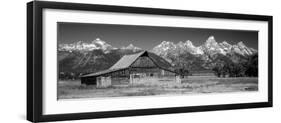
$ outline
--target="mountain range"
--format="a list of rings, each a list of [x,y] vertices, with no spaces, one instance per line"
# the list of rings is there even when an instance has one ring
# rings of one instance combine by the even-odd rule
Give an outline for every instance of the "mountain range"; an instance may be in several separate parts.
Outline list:
[[[220,43],[216,41],[214,36],[210,36],[206,41],[206,42],[199,46],[194,46],[192,41],[188,40],[184,42],[181,41],[176,44],[170,41],[163,41],[158,45],[156,45],[153,49],[149,50],[151,52],[162,57],[175,66],[185,67],[190,70],[194,70],[211,69],[215,63],[222,59],[226,59],[235,63],[243,62],[245,60],[250,56],[258,53],[259,52],[255,49],[247,46],[241,41],[236,44],[229,44],[228,42],[224,41]],[[58,52],[59,72],[65,72],[84,73],[95,72],[106,69],[110,67],[122,57],[123,55],[136,53],[144,50],[132,44],[118,48],[113,46],[98,38],[89,43],[81,41],[69,44],[59,44],[58,48]]]
[[[220,54],[224,55],[236,53],[241,55],[244,56],[248,56],[257,53],[257,50],[248,47],[241,41],[236,44],[232,45],[224,41],[220,43],[217,43],[214,36],[210,36],[206,41],[205,43],[200,46],[197,47],[193,45],[192,41],[188,40],[185,42],[180,42],[176,44],[175,44],[172,42],[167,41],[163,41],[163,42],[152,49],[152,52],[156,53],[157,55],[166,56],[167,53],[172,53],[177,54],[187,52],[197,56],[200,55],[211,55]]]
[[[105,52],[105,53],[109,53],[110,51],[119,49],[126,50],[131,50],[136,52],[137,51],[142,50],[141,48],[137,47],[136,48],[133,44],[127,45],[129,46],[124,46],[120,48],[118,48],[114,47],[102,40],[98,38],[89,43],[81,41],[75,42],[76,43],[66,44],[59,44],[58,49],[60,51],[71,51],[69,52],[75,51],[88,52],[86,51],[101,50]]]

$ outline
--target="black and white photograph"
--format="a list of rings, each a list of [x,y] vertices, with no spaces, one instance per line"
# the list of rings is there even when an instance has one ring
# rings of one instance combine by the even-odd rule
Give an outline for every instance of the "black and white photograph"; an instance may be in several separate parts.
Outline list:
[[[203,116],[199,115],[197,119],[188,114],[195,121],[203,120],[218,117],[224,122],[229,119],[233,118],[223,112],[224,116],[218,113],[221,110],[229,110],[273,107],[273,101],[273,77],[273,47],[273,23],[273,15],[259,13],[253,14],[241,11],[213,11],[206,9],[190,10],[178,7],[171,8],[156,6],[142,6],[105,4],[73,2],[32,1],[27,4],[26,62],[26,105],[26,120],[33,122],[46,122],[106,118],[139,116],[214,111],[218,112],[214,114],[208,113]],[[248,118],[248,110],[237,111],[238,115],[234,119]],[[17,45],[4,45],[10,48],[5,53],[15,49],[18,53]],[[15,71],[18,67],[5,71],[15,78]],[[219,6],[224,7],[216,3],[203,5]],[[22,63],[15,60],[7,60],[5,61]],[[25,55],[15,55],[17,59]],[[253,114],[258,117],[265,114]],[[256,118],[249,118],[250,122]],[[13,77],[9,77],[10,82]]]
[[[66,99],[103,98],[141,96],[162,96],[183,95],[206,94],[211,94],[257,92],[259,91],[258,60],[259,32],[251,30],[232,30],[200,28],[174,27],[135,25],[105,24],[99,23],[83,23],[57,22],[57,69],[58,73],[57,84],[57,100]]]

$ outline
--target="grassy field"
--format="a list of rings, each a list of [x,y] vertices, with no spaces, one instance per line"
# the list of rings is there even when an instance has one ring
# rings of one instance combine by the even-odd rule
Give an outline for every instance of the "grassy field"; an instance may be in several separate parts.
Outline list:
[[[142,84],[129,85],[117,86],[113,86],[106,88],[97,88],[93,86],[80,85],[80,80],[72,81],[59,81],[58,86],[58,99],[67,99],[86,98],[109,97],[135,96],[158,95],[181,94],[191,94],[214,93],[238,92],[254,91],[258,91],[258,78],[249,78],[245,77],[237,78],[225,78],[194,76],[190,76],[186,79],[182,79],[182,83],[176,83],[171,79],[156,79],[150,80],[151,82],[142,83]]]

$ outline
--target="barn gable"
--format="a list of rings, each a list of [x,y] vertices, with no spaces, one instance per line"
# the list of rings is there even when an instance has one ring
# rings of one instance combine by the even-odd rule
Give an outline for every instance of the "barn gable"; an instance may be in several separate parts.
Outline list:
[[[122,69],[127,68],[133,63],[142,55],[147,51],[144,51],[136,54],[128,55],[123,56],[117,63],[116,63],[110,68],[108,68],[113,70],[116,69]]]
[[[132,64],[131,63],[131,67],[140,68],[155,68],[158,66],[153,62],[155,61],[151,61],[153,60],[146,56],[141,56],[139,57],[138,57],[136,61]]]

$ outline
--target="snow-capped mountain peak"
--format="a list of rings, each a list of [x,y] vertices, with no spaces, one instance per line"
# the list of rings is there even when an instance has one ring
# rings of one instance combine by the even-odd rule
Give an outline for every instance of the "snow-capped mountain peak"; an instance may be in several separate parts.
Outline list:
[[[224,41],[220,43],[220,45],[228,47],[231,47],[232,45],[225,41]]]
[[[126,50],[133,50],[135,52],[141,50],[141,48],[137,47],[132,44],[130,44],[126,47],[122,47],[121,49]]]
[[[176,45],[172,42],[168,41],[164,41],[160,44],[163,45],[167,46],[171,46]]]
[[[182,42],[180,41],[177,45],[177,51],[180,52],[185,53],[183,52],[188,52],[192,54],[197,55],[203,54],[203,52],[200,48],[193,45],[192,41],[188,40],[186,42]]]
[[[215,40],[215,38],[212,34],[211,36],[209,36],[208,40]]]
[[[91,42],[93,43],[103,45],[105,45],[107,43],[99,38],[96,38],[96,39]]]
[[[220,47],[226,52],[230,52],[230,51],[232,47],[232,45],[225,41],[224,41],[220,43],[219,42]]]
[[[137,48],[132,44],[130,44],[126,47],[131,49],[132,48]]]
[[[92,40],[92,44],[94,44],[100,48],[100,49],[104,50],[108,50],[114,48],[109,44],[108,44],[104,41],[99,38],[95,39],[93,42]]]
[[[177,47],[173,42],[167,41],[162,41],[161,43],[153,48],[152,51],[153,52],[158,55],[163,56],[167,56],[167,53],[170,53],[175,52],[176,47]]]
[[[241,41],[236,44],[238,45],[233,45],[233,51],[236,53],[240,54],[244,56],[247,55],[251,55],[258,52],[256,51],[258,50],[256,50],[252,48],[247,47],[242,41]]]
[[[214,36],[210,36],[203,45],[200,46],[200,49],[204,51],[206,53],[212,55],[218,54],[219,53],[225,55],[226,53],[224,49],[217,43]]]
[[[189,40],[188,40],[183,44],[186,46],[195,47],[191,41]]]
[[[164,50],[171,50],[176,48],[176,46],[173,42],[167,41],[163,41],[160,45],[156,46],[158,48],[162,48]]]
[[[211,36],[206,40],[205,45],[208,47],[217,47],[218,43],[216,41],[214,36]]]
[[[246,45],[241,41],[236,44],[241,47],[246,47]]]

